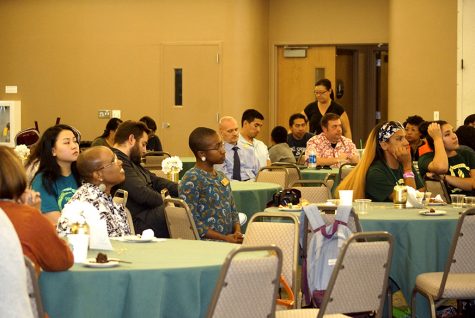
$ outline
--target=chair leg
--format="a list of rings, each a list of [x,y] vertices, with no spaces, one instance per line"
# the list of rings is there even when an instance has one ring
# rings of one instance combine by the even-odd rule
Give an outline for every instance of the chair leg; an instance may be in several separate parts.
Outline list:
[[[392,311],[393,307],[392,300],[392,292],[390,287],[388,285],[387,292],[387,299],[388,313],[388,317],[392,317]]]
[[[420,295],[425,297],[429,303],[431,316],[432,318],[436,318],[436,308],[433,297],[429,294],[424,291],[419,289],[415,287],[412,294],[411,301],[411,318],[415,318],[416,312],[416,297],[418,292]]]
[[[416,301],[417,291],[414,287],[411,298],[411,318],[415,318],[416,317],[415,313],[416,309]]]

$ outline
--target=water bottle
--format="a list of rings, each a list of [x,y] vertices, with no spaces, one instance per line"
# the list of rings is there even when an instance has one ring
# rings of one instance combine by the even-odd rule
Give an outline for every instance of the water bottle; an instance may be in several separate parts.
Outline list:
[[[317,162],[316,153],[315,149],[311,148],[309,152],[308,161],[308,167],[311,168],[315,168],[317,164],[316,164]]]

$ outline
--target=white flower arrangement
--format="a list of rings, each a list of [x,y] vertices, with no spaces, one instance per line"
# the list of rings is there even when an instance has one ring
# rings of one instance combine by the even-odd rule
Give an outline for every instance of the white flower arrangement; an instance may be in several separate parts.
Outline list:
[[[182,170],[183,169],[183,165],[182,162],[178,156],[172,156],[172,157],[164,159],[162,162],[162,171],[166,174],[173,172],[178,172]]]
[[[26,160],[30,153],[30,150],[26,145],[22,144],[21,145],[17,145],[14,149],[14,151],[19,158],[23,161]]]
[[[60,235],[64,235],[71,234],[71,228],[73,224],[77,223],[81,224],[86,223],[90,223],[98,217],[99,212],[97,208],[90,203],[81,201],[71,201],[66,204],[61,212],[61,216],[58,220],[57,227],[57,231]]]

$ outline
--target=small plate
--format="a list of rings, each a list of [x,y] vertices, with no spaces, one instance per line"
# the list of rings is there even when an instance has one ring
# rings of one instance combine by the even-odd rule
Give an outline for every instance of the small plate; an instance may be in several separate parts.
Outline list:
[[[144,239],[138,236],[130,235],[128,236],[124,236],[123,239],[124,242],[142,243],[152,242],[154,238]]]
[[[97,263],[95,258],[89,258],[82,264],[87,267],[98,268],[109,268],[119,266],[119,262],[118,261],[110,260],[106,263]]]
[[[292,208],[286,207],[279,207],[278,210],[281,211],[291,211],[289,212],[301,211],[302,209],[302,207],[300,206],[293,206]]]
[[[431,202],[427,204],[429,205],[427,206],[444,206],[448,204],[445,202]]]
[[[448,212],[441,210],[435,210],[435,212],[431,212],[428,210],[423,210],[419,211],[419,214],[427,216],[437,216],[444,215]]]

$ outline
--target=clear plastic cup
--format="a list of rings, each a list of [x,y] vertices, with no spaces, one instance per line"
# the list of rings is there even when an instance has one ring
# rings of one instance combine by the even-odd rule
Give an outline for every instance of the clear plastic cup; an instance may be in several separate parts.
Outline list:
[[[452,205],[455,207],[462,207],[463,205],[465,195],[461,194],[451,194],[450,197],[451,197]]]
[[[368,214],[369,204],[370,206],[371,200],[372,199],[355,199],[354,205],[356,210],[357,214],[362,215]]]

